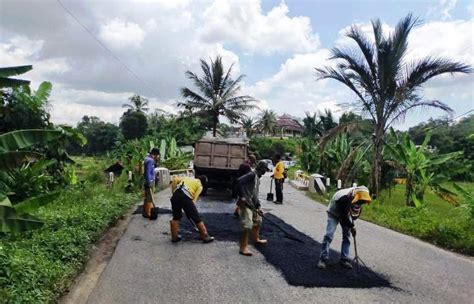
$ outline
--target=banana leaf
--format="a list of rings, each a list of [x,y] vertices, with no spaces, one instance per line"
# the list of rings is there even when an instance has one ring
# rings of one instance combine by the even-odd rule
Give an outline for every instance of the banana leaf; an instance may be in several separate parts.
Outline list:
[[[27,151],[11,151],[9,152],[0,152],[0,171],[5,171],[5,170],[17,168],[19,166],[24,162],[29,162],[40,159],[43,155],[39,153]]]
[[[25,214],[19,215],[13,207],[6,206],[0,205],[0,232],[7,233],[15,233],[35,229],[39,228],[44,224],[41,220],[31,215]]]
[[[56,191],[58,192],[49,193],[45,195],[34,197],[21,202],[13,206],[13,207],[17,212],[19,214],[23,214],[31,212],[53,201],[59,197],[60,193],[60,191]]]
[[[56,130],[27,129],[5,133],[0,135],[0,152],[14,151],[28,147],[49,142],[58,138],[62,135],[62,131]]]
[[[31,70],[32,70],[33,66],[31,65],[26,65],[22,66],[16,66],[0,68],[0,77],[5,77],[14,76],[18,75],[23,74]]]

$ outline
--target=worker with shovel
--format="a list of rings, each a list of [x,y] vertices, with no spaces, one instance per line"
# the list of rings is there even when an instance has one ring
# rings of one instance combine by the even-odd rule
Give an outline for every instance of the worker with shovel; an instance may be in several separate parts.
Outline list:
[[[333,196],[329,204],[327,211],[328,218],[327,223],[326,233],[323,240],[320,257],[317,267],[321,269],[326,268],[326,263],[329,257],[330,244],[333,239],[337,225],[340,224],[342,228],[342,234],[343,238],[341,250],[340,264],[346,268],[353,268],[349,257],[350,247],[350,234],[352,234],[354,238],[356,234],[356,230],[353,222],[359,217],[362,210],[362,205],[371,202],[371,197],[368,189],[364,186],[359,186],[338,190]]]
[[[268,168],[265,162],[259,161],[255,169],[237,179],[237,185],[239,197],[238,205],[240,209],[240,219],[242,230],[240,240],[240,246],[239,253],[246,256],[251,256],[254,254],[248,249],[249,238],[250,234],[255,245],[263,245],[267,243],[267,241],[260,238],[260,228],[262,221],[263,212],[260,208],[260,202],[258,196],[259,192],[260,178],[266,173]]]
[[[208,243],[213,241],[214,237],[209,236],[207,229],[200,216],[195,205],[203,189],[203,185],[207,184],[207,179],[204,175],[197,178],[189,177],[175,177],[171,182],[171,189],[173,194],[171,200],[173,218],[170,222],[171,238],[172,243],[181,241],[181,237],[178,233],[183,210],[188,218],[198,230],[203,243]]]

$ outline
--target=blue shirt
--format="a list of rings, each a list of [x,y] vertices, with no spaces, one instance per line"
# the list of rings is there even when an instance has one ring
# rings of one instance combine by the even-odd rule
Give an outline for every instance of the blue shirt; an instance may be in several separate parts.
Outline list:
[[[154,182],[155,178],[154,170],[154,166],[155,162],[151,155],[149,155],[145,157],[144,164],[144,178],[146,183]]]

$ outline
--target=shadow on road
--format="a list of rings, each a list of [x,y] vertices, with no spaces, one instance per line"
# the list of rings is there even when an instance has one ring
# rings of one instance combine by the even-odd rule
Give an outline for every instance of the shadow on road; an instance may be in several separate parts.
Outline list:
[[[277,217],[267,213],[268,220],[264,220],[261,233],[262,237],[268,240],[268,244],[257,248],[264,256],[269,263],[279,270],[290,285],[309,287],[335,287],[358,288],[387,287],[392,287],[389,281],[381,275],[376,273],[369,268],[361,267],[359,271],[354,270],[347,270],[338,265],[339,252],[331,251],[331,256],[334,260],[330,262],[327,269],[321,270],[316,267],[317,262],[320,252],[321,244],[308,236],[300,232]],[[202,217],[211,235],[215,237],[217,241],[225,241],[238,242],[240,230],[239,219],[228,213],[203,213]],[[184,238],[182,245],[188,240],[197,238],[197,236],[189,222],[184,217],[180,228]],[[275,224],[291,235],[303,241],[304,243],[297,242],[286,237],[284,232],[277,228]],[[238,250],[237,243],[236,246],[236,255]],[[334,243],[338,248],[340,244]]]

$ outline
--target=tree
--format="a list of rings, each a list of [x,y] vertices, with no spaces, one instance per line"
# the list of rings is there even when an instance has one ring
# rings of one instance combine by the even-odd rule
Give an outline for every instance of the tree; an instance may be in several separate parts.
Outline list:
[[[338,125],[334,120],[332,113],[330,109],[325,109],[324,113],[322,113],[319,115],[320,123],[319,121],[320,129],[321,129],[325,132],[326,132],[332,129]]]
[[[265,134],[273,134],[275,131],[276,126],[277,128],[277,115],[273,110],[267,109],[262,111],[260,115],[259,114],[258,127],[259,131]]]
[[[312,116],[308,111],[304,114],[307,115],[303,119],[303,123],[304,127],[303,136],[308,138],[310,139],[314,139],[318,136],[322,136],[322,131],[319,124],[317,114],[313,112]]]
[[[83,150],[87,155],[96,154],[101,154],[111,150],[115,147],[115,144],[119,137],[120,129],[119,127],[113,124],[101,121],[98,117],[92,116],[84,116],[79,124],[78,123],[77,130],[80,131],[87,139],[87,145],[84,146]]]
[[[256,123],[253,118],[249,117],[244,117],[241,121],[240,123],[245,132],[247,136],[248,137],[250,138],[254,135]]]
[[[449,112],[453,111],[447,105],[437,100],[424,100],[418,92],[421,86],[435,76],[448,73],[470,73],[472,69],[468,65],[444,58],[428,56],[424,58],[410,61],[407,57],[408,37],[413,27],[418,24],[418,20],[409,14],[397,24],[395,31],[388,36],[383,34],[381,20],[376,20],[372,22],[374,42],[370,40],[358,26],[352,26],[346,35],[358,45],[358,50],[346,50],[334,47],[330,59],[337,61],[337,67],[330,67],[316,68],[318,79],[333,79],[343,84],[358,96],[357,104],[362,111],[370,116],[373,128],[373,154],[371,180],[371,188],[378,195],[380,188],[380,182],[382,158],[383,138],[387,130],[394,121],[401,120],[413,109],[419,107],[434,107]]]
[[[241,88],[240,83],[245,75],[240,75],[234,80],[231,78],[232,64],[225,74],[221,56],[217,56],[215,60],[211,60],[210,65],[205,61],[201,59],[201,68],[204,75],[201,77],[188,70],[185,74],[187,78],[191,80],[200,93],[198,93],[186,87],[181,89],[181,95],[188,100],[184,102],[179,102],[178,106],[192,111],[196,111],[196,114],[202,117],[210,117],[212,121],[213,136],[216,136],[217,126],[219,122],[219,117],[224,116],[228,118],[231,123],[237,123],[244,114],[245,111],[255,108],[254,102],[256,101],[253,97],[246,95],[238,95]]]
[[[120,128],[123,135],[125,139],[137,139],[141,138],[146,134],[147,128],[147,119],[146,115],[142,112],[129,109],[122,116],[120,120]]]
[[[48,101],[52,88],[52,84],[49,82],[42,82],[34,93],[27,85],[14,88],[8,92],[4,92],[0,97],[0,119],[0,133],[23,129],[39,129],[47,127],[51,125],[49,121],[50,116],[47,110]]]
[[[144,98],[139,95],[136,94],[129,98],[130,103],[126,103],[121,106],[138,112],[146,112],[148,111],[148,107],[147,107],[149,103],[148,99]]]

